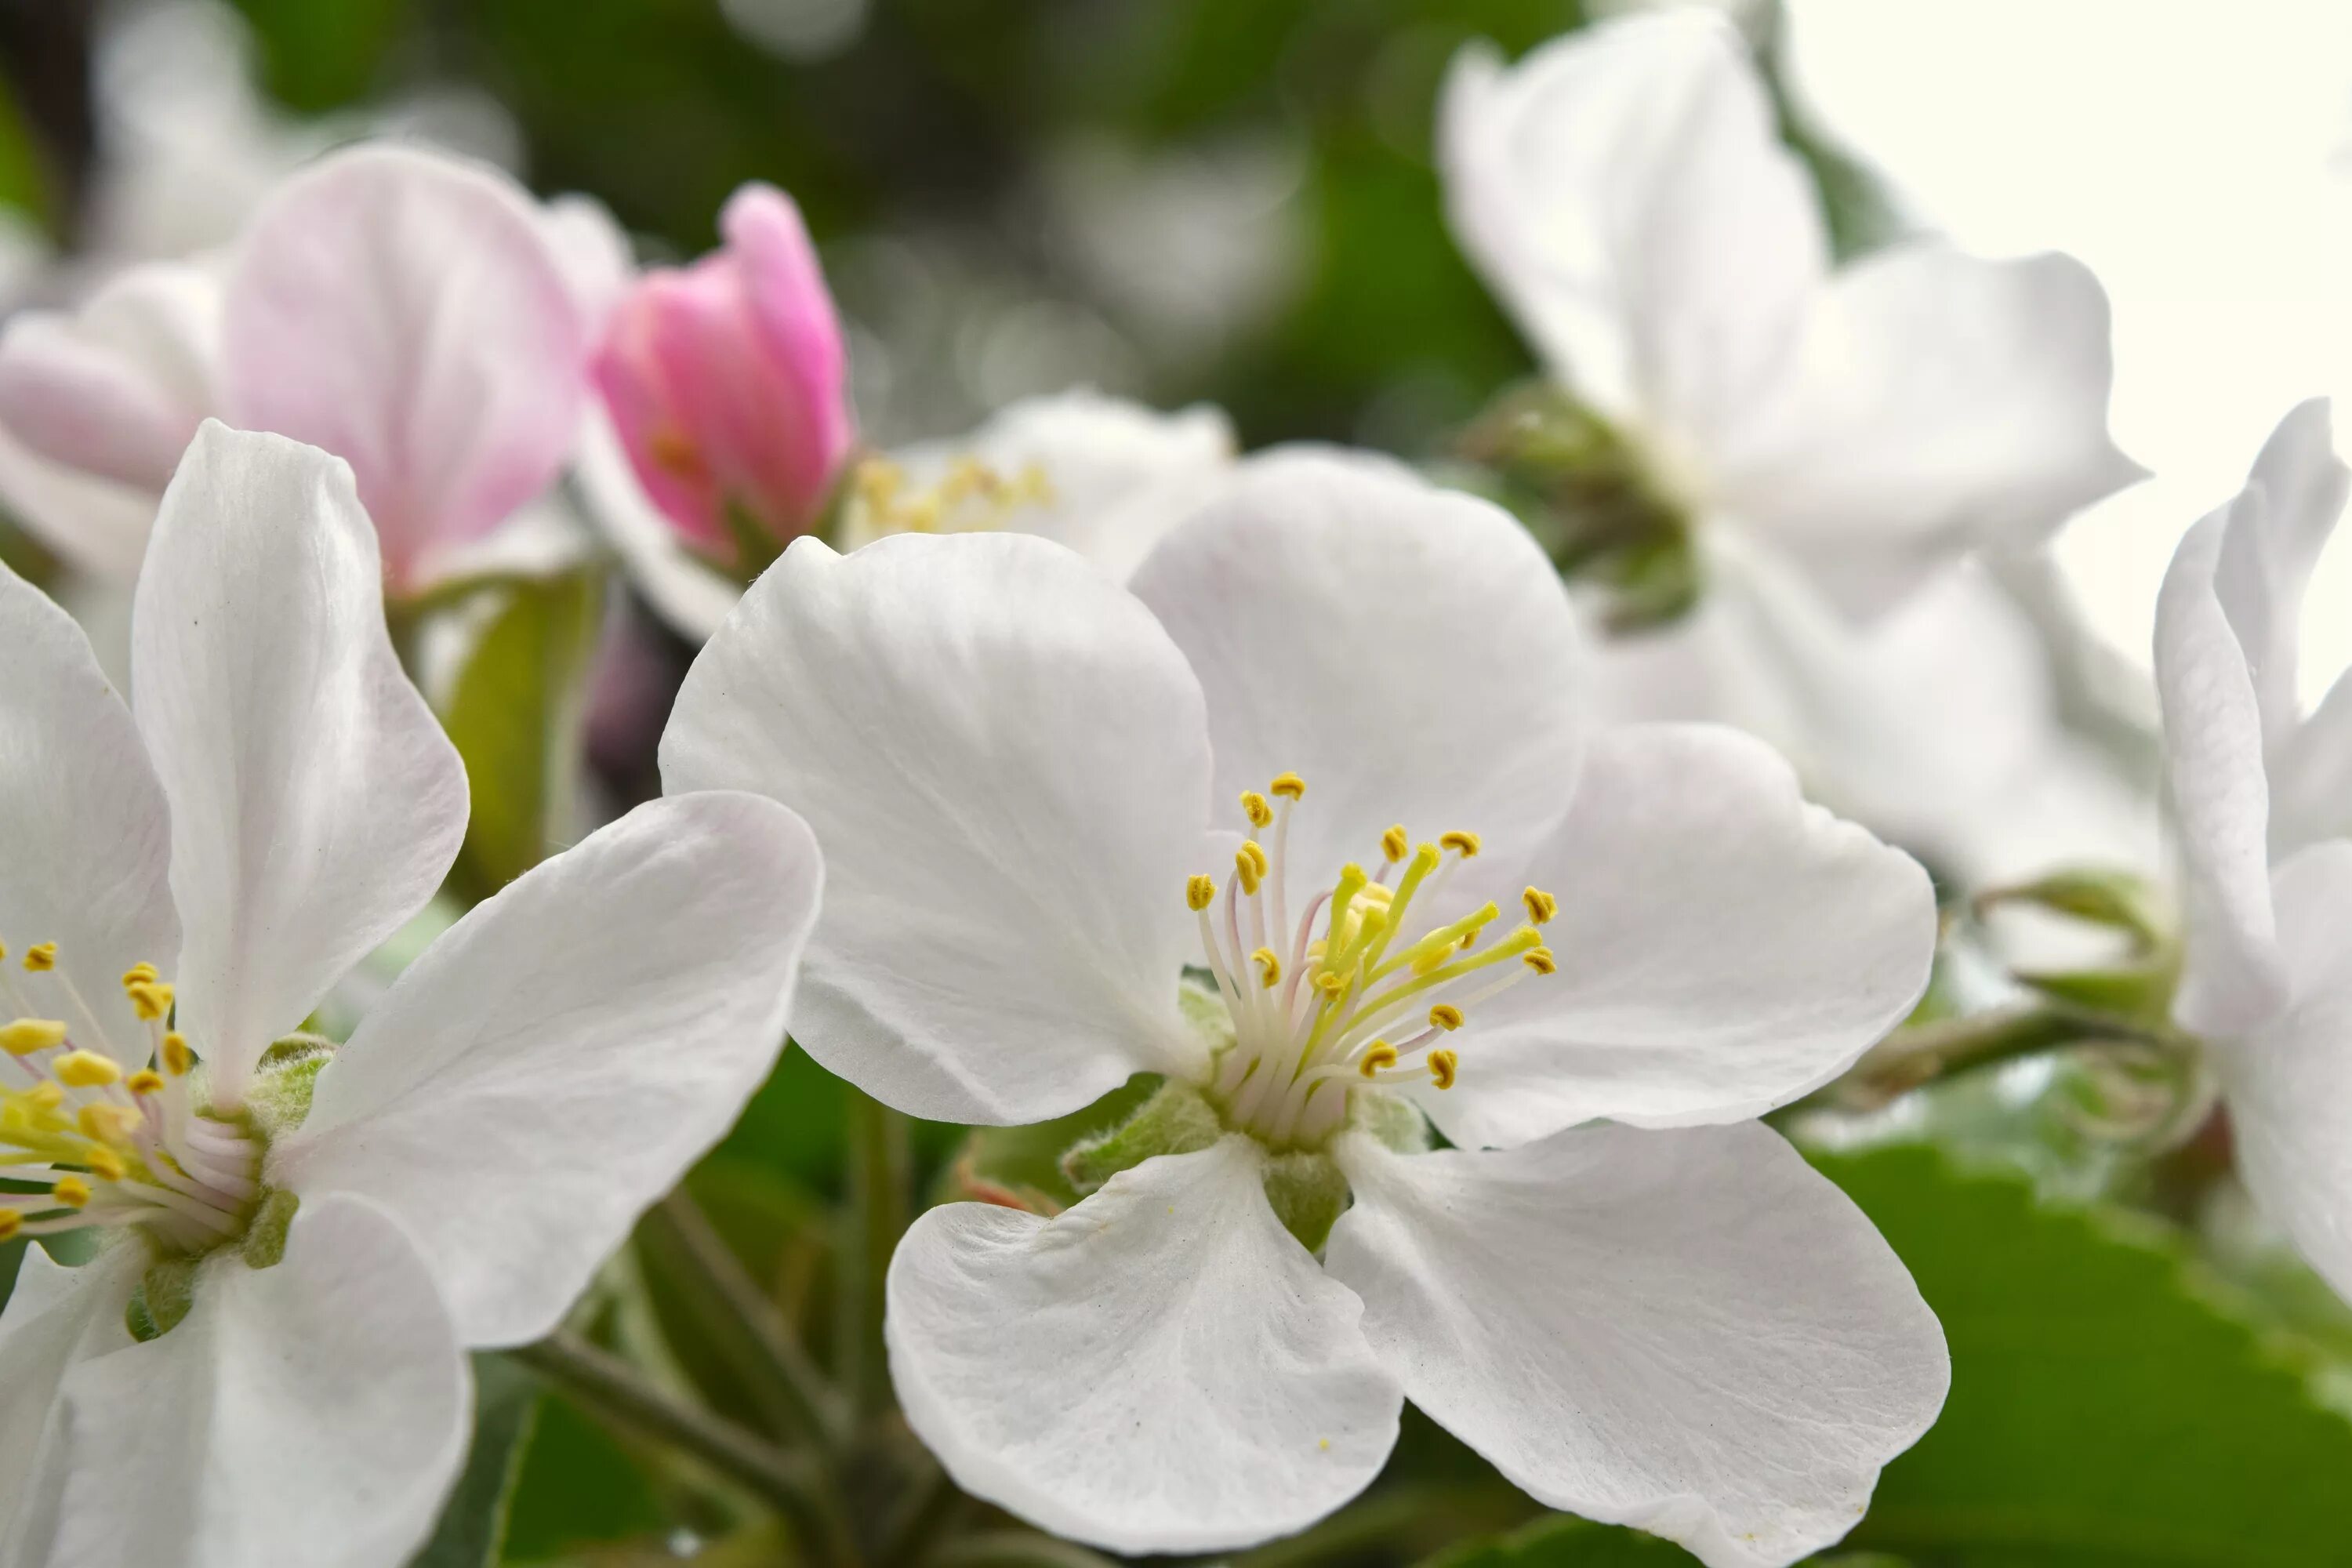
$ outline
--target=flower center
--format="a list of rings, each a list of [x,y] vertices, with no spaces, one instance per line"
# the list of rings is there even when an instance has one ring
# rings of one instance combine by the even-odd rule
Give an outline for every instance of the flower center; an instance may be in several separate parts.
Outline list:
[[[1023,509],[1052,505],[1055,492],[1045,468],[1034,461],[1009,476],[968,453],[952,458],[935,482],[915,483],[902,465],[885,458],[867,458],[856,469],[854,493],[865,530],[872,534],[960,532],[1005,528]]]
[[[1533,887],[1523,893],[1527,920],[1496,939],[1487,940],[1502,911],[1492,902],[1442,924],[1423,918],[1457,867],[1481,852],[1476,835],[1455,830],[1416,845],[1401,824],[1381,835],[1376,873],[1350,862],[1329,889],[1316,892],[1292,925],[1285,872],[1290,815],[1307,788],[1297,773],[1285,773],[1240,800],[1253,835],[1271,830],[1269,849],[1254,837],[1244,842],[1222,889],[1211,876],[1192,877],[1186,896],[1198,919],[1205,960],[1234,1022],[1234,1044],[1218,1056],[1208,1091],[1231,1125],[1276,1148],[1316,1147],[1348,1121],[1354,1096],[1381,1085],[1425,1079],[1448,1089],[1460,1071],[1456,1051],[1440,1042],[1465,1024],[1466,1012],[1530,976],[1553,973],[1556,965],[1537,928],[1556,913],[1556,900]]]
[[[0,1240],[94,1226],[137,1226],[168,1254],[193,1256],[244,1236],[261,1201],[261,1140],[247,1126],[215,1118],[199,1105],[190,1079],[197,1058],[184,1036],[168,1027],[173,990],[148,963],[134,965],[121,982],[148,1036],[134,1051],[118,1048],[68,975],[58,968],[56,944],[43,942],[24,953],[21,971],[0,968],[0,1001],[19,1016],[0,1027],[0,1176],[12,1190],[0,1194]]]

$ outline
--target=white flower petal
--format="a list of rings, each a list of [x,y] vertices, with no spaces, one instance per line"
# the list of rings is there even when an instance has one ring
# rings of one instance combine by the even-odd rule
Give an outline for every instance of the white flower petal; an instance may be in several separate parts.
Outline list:
[[[1876,610],[1911,589],[1954,556],[1970,548],[2031,549],[2080,508],[2146,475],[2112,444],[2105,423],[2112,369],[2107,301],[2095,277],[2073,258],[2053,254],[2013,261],[1986,261],[1930,243],[1891,247],[1842,270],[1820,300],[1790,375],[1733,449],[1717,455],[1720,504],[1803,559],[1818,581],[1852,610]]]
[[[0,1022],[28,1015],[67,1022],[79,1045],[143,1066],[151,1047],[149,1027],[135,1017],[122,992],[121,975],[135,963],[173,965],[182,941],[168,881],[172,835],[164,797],[130,710],[101,672],[85,635],[56,604],[0,563],[0,938],[11,973],[0,972]],[[58,972],[48,978],[25,974],[18,966],[29,945],[55,942]],[[62,976],[95,1012],[95,1032],[57,982]]]
[[[1773,1568],[1841,1539],[1860,1519],[1880,1468],[1932,1425],[1948,1388],[1949,1364],[1940,1329],[1897,1258],[1850,1201],[1766,1127],[1752,1123],[1660,1132],[1597,1124],[1507,1152],[1394,1155],[1359,1133],[1339,1151],[1357,1197],[1327,1247],[1327,1269],[1364,1299],[1364,1331],[1415,1403],[1540,1501],[1604,1521],[1634,1525],[1679,1542],[1712,1568]]]
[[[134,579],[144,552],[158,499],[155,494],[63,467],[40,457],[0,428],[0,507],[27,532],[73,567],[111,584],[127,584]]]
[[[2288,1233],[2307,1260],[2340,1294],[2352,1300],[2352,1142],[2344,1134],[2352,1122],[2352,844],[2336,840],[2302,850],[2279,868],[2274,883],[2280,942],[2291,994],[2286,1009],[2241,1037],[2216,1042],[2210,1059],[2226,1090],[2240,1171],[2264,1212]]]
[[[2269,840],[2274,858],[2327,838],[2352,837],[2352,679],[2340,674],[2316,709],[2272,752],[2267,765],[2270,799]]]
[[[600,402],[584,422],[573,468],[590,513],[627,568],[632,582],[666,623],[693,645],[707,642],[732,610],[743,592],[736,583],[686,548],[673,526],[646,495]]]
[[[125,1308],[149,1261],[145,1247],[134,1243],[111,1247],[80,1268],[59,1266],[40,1245],[27,1247],[0,1327],[0,1385],[8,1391],[0,1404],[0,1563],[12,1568],[37,1563],[55,1530],[65,1471],[60,1388],[67,1375],[86,1360],[124,1348],[132,1342],[124,1324]]]
[[[1590,713],[1580,696],[1586,668],[1576,620],[1556,573],[1522,527],[1490,503],[1433,487],[1391,461],[1301,449],[1244,463],[1226,495],[1173,532],[1136,574],[1133,585],[1185,652],[1207,695],[1220,825],[1244,826],[1236,797],[1293,770],[1307,783],[1288,830],[1293,909],[1352,860],[1377,866],[1382,831],[1401,822],[1416,839],[1463,828],[1484,836],[1488,849],[1475,868],[1508,876],[1558,824],[1569,805]],[[1465,895],[1483,879],[1466,876],[1455,884]]]
[[[463,1458],[469,1429],[469,1373],[446,1316],[412,1248],[389,1220],[354,1198],[308,1203],[294,1218],[281,1263],[255,1270],[232,1249],[204,1264],[190,1315],[160,1338],[79,1365],[67,1379],[68,1470],[55,1545],[45,1568],[119,1568],[127,1563],[175,1563],[189,1568],[394,1568],[425,1539]]]
[[[996,1124],[1042,1121],[1082,1107],[1140,1069],[1197,1071],[1202,1048],[1178,1013],[1178,973],[1198,947],[1184,888],[1199,861],[1211,762],[1199,686],[1167,636],[1136,600],[1064,548],[1024,534],[970,534],[887,538],[845,557],[803,538],[754,585],[688,674],[661,746],[666,789],[744,788],[773,796],[803,815],[827,854],[825,916],[810,945],[793,1033],[822,1064],[892,1105],[926,1118]]]
[[[923,1215],[901,1243],[889,1271],[887,1330],[893,1381],[909,1423],[963,1489],[1059,1534],[1120,1552],[1198,1552],[1243,1546],[1297,1531],[1348,1501],[1377,1474],[1395,1440],[1402,1401],[1394,1381],[1372,1359],[1358,1329],[1360,1302],[1325,1275],[1276,1218],[1262,1192],[1262,1153],[1249,1139],[1232,1134],[1206,1151],[1146,1161],[1055,1219],[978,1203],[944,1205]]]
[[[172,889],[190,934],[177,974],[180,1026],[209,1064],[215,1096],[234,1106],[253,1064],[274,1038],[297,1026],[341,974],[422,907],[442,879],[463,837],[468,803],[462,763],[402,669],[386,634],[376,541],[342,462],[279,437],[235,432],[208,421],[165,495],[134,609],[133,687],[140,726],[172,807]]]
[[[1910,1011],[1927,984],[1937,937],[1934,890],[1916,861],[1803,799],[1792,770],[1760,742],[1725,728],[1661,725],[1608,731],[1593,742],[1568,821],[1536,858],[1529,879],[1559,898],[1559,916],[1543,932],[1559,964],[1556,974],[1528,979],[1470,1016],[1457,1038],[1461,1074],[1453,1089],[1416,1088],[1414,1096],[1455,1144],[1517,1144],[1600,1116],[1652,1127],[1742,1121],[1795,1099],[1835,1077]]]
[[[2216,574],[2242,500],[2203,519],[2179,542],[2158,596],[2153,662],[2163,715],[2166,779],[2179,826],[2187,932],[2184,971],[2173,1012],[2185,1027],[2200,1034],[2230,1034],[2249,1027],[2286,1002],[2286,983],[2277,944],[2268,867],[2268,802],[2262,717],[2246,656],[2216,591]]]
[[[1605,22],[1541,47],[1507,69],[1488,50],[1469,49],[1457,60],[1442,100],[1439,150],[1452,225],[1465,251],[1553,371],[1612,416],[1638,416],[1677,445],[1704,452],[1724,444],[1756,412],[1795,344],[1827,265],[1826,243],[1810,177],[1775,132],[1771,108],[1738,35],[1719,16],[1691,9]]]
[[[2244,653],[2255,690],[2266,744],[2275,748],[2290,739],[2300,715],[2298,655],[2305,593],[2312,572],[2352,491],[2352,472],[2333,451],[2330,404],[2323,398],[2307,401],[2289,412],[2258,454],[2242,495],[2231,507],[2231,519],[2214,571],[2213,589]]]
[[[272,1152],[272,1180],[301,1194],[354,1191],[393,1214],[416,1243],[468,1345],[516,1345],[549,1332],[636,1218],[728,1130],[782,1049],[799,952],[815,919],[822,871],[814,838],[790,812],[758,795],[705,793],[650,803],[533,870],[467,915],[405,971],[320,1075],[307,1123]]]

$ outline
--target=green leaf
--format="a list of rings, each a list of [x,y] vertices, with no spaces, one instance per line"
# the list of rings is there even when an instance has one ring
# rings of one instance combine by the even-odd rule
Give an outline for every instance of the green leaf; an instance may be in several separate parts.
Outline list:
[[[470,898],[488,897],[556,849],[569,826],[581,747],[585,681],[602,611],[602,573],[588,569],[541,581],[514,581],[490,589],[501,601],[478,635],[444,704],[444,725],[467,768],[472,813],[457,877]]]
[[[474,1436],[467,1462],[431,1538],[411,1563],[410,1568],[491,1568],[498,1563],[506,1533],[509,1508],[540,1401],[540,1384],[532,1374],[499,1354],[478,1354],[474,1359],[476,1398]]]
[[[1851,1546],[1898,1553],[1936,1568],[2289,1568],[2344,1561],[2338,1489],[2352,1471],[2352,1426],[2314,1402],[2305,1373],[2210,1294],[2177,1236],[2147,1220],[2038,1202],[2027,1180],[2011,1173],[1959,1173],[1940,1152],[1913,1146],[1818,1162],[1880,1226],[1942,1321],[1953,1356],[1953,1392],[1937,1426],[1887,1470]]]
[[[646,1473],[603,1427],[563,1398],[544,1399],[524,1453],[509,1502],[504,1561],[517,1564],[549,1560],[585,1546],[635,1537],[653,1537],[669,1528],[672,1520]]]

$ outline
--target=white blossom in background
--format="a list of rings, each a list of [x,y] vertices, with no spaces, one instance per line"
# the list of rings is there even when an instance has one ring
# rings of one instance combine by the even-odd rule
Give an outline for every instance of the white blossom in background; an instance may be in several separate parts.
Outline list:
[[[97,1226],[105,1239],[92,1262],[67,1269],[34,1247],[0,1323],[0,1563],[11,1568],[109,1568],[141,1562],[212,1568],[397,1568],[430,1529],[471,1433],[467,1348],[519,1344],[547,1333],[643,1210],[725,1131],[774,1059],[822,873],[807,829],[772,802],[741,795],[678,797],[629,815],[478,905],[405,971],[344,1047],[296,1033],[334,981],[429,899],[463,838],[467,795],[460,763],[395,660],[383,622],[377,544],[346,466],[294,442],[205,425],[163,497],[135,604],[133,702],[124,704],[61,609],[0,569],[0,640],[12,676],[0,704],[0,1143],[13,1177],[45,1186],[0,1197],[0,1229],[19,1237]]]
[[[1916,863],[1801,799],[1791,773],[1756,741],[1715,727],[1633,725],[1594,734],[1579,629],[1564,588],[1526,531],[1501,511],[1373,459],[1291,452],[1244,463],[1220,499],[1168,533],[1127,587],[1055,542],[1010,532],[890,536],[846,556],[803,539],[751,589],[689,673],[662,748],[667,787],[761,789],[803,812],[828,846],[827,917],[811,942],[795,1035],[825,1067],[913,1114],[986,1124],[1033,1123],[1082,1108],[1140,1071],[1166,1079],[1105,1183],[1058,1217],[961,1203],[921,1217],[893,1261],[887,1321],[895,1387],[912,1424],[963,1488],[1059,1533],[1123,1552],[1217,1551],[1295,1531],[1355,1496],[1385,1463],[1409,1397],[1544,1503],[1669,1535],[1715,1566],[1789,1563],[1853,1527],[1881,1468],[1935,1419],[1949,1378],[1940,1331],[1899,1261],[1850,1203],[1754,1117],[1832,1079],[1912,1007],[1935,945],[1932,894]],[[1456,1147],[1428,1152],[1425,1115]]]
[[[2242,493],[2183,536],[2159,596],[2154,647],[2169,792],[2179,830],[2187,931],[2175,1020],[2205,1039],[2231,1112],[2240,1170],[2257,1201],[2339,1293],[2352,1300],[2352,1144],[2343,1134],[2352,1112],[2352,683],[2340,679],[2308,714],[2297,694],[2297,647],[2305,587],[2352,489],[2352,474],[2334,453],[2327,404],[2315,400],[2292,411],[2263,450]]]

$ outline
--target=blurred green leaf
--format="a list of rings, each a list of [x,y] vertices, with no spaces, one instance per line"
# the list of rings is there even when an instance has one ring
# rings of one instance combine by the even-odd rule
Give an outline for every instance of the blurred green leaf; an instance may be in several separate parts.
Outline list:
[[[0,205],[16,209],[36,224],[47,226],[54,217],[51,186],[37,141],[17,104],[16,94],[5,79],[0,79]]]
[[[412,1560],[411,1568],[491,1568],[499,1560],[507,1527],[509,1505],[541,1394],[537,1377],[501,1355],[478,1353],[473,1360],[476,1397],[474,1434],[467,1462],[432,1536],[423,1550]]]
[[[236,0],[260,42],[261,71],[267,89],[289,107],[309,114],[348,107],[382,85],[386,61],[409,18],[408,0]]]
[[[1635,1531],[1600,1525],[1569,1515],[1552,1515],[1505,1535],[1460,1543],[1426,1560],[1425,1568],[1667,1568],[1696,1562],[1688,1553],[1670,1543]]]
[[[467,765],[472,813],[457,875],[471,898],[486,898],[551,854],[569,825],[581,748],[585,681],[601,619],[603,578],[599,570],[588,569],[541,581],[521,581],[491,589],[504,599],[477,639],[446,702],[445,727]]]
[[[2178,1237],[2147,1220],[2038,1202],[2027,1180],[2009,1173],[1961,1173],[1941,1153],[1915,1146],[1818,1162],[1880,1226],[1942,1321],[1953,1356],[1953,1392],[1937,1426],[1887,1470],[1852,1545],[1902,1554],[1940,1568],[2294,1568],[2345,1560],[2338,1487],[2352,1469],[2352,1426],[2314,1403],[2304,1367],[2280,1354],[2204,1291]]]
[[[562,1398],[546,1398],[534,1426],[509,1501],[504,1562],[518,1564],[545,1561],[581,1546],[660,1532],[671,1522],[645,1474],[603,1428]]]

